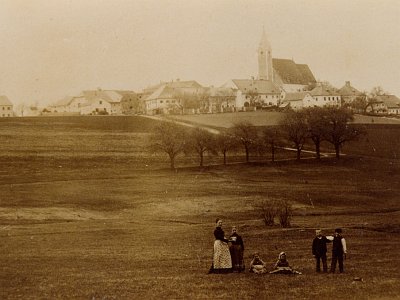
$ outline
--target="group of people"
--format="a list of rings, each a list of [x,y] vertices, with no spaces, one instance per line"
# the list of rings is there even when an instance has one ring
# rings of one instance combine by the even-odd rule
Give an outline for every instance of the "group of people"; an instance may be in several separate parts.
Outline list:
[[[242,237],[237,232],[236,226],[232,227],[232,232],[230,236],[226,238],[222,226],[222,220],[217,218],[214,232],[215,242],[214,240],[213,262],[209,273],[220,273],[241,272],[245,271],[244,256],[244,245]],[[344,272],[343,262],[347,251],[345,239],[341,236],[342,230],[339,228],[335,230],[334,236],[324,236],[320,229],[316,230],[316,236],[313,241],[312,246],[312,253],[316,260],[316,271],[321,273],[321,263],[322,261],[323,272],[327,272],[327,244],[332,242],[332,259],[330,272],[334,273],[338,262],[339,266],[339,273]],[[268,271],[267,264],[261,258],[258,252],[253,254],[248,271],[257,274],[303,274],[290,266],[285,252],[281,252],[275,265],[273,270]]]
[[[331,273],[335,273],[337,263],[339,266],[339,272],[342,273],[344,272],[344,266],[343,262],[347,252],[347,247],[345,238],[342,235],[342,229],[340,228],[335,229],[334,236],[324,236],[319,228],[316,231],[316,236],[313,241],[312,246],[312,253],[316,260],[316,271],[321,273],[321,261],[323,266],[323,272],[328,272],[327,261],[327,243],[332,242],[332,254],[330,270]]]

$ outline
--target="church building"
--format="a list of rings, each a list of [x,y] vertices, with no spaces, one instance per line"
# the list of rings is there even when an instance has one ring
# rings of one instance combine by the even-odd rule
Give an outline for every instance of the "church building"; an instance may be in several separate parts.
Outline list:
[[[258,79],[237,79],[231,80],[238,90],[236,105],[237,109],[245,109],[253,107],[261,108],[278,106],[286,93],[300,92],[309,90],[311,86],[315,86],[316,82],[314,76],[309,68],[307,64],[296,64],[293,60],[287,59],[277,59],[272,57],[272,48],[266,36],[265,29],[262,34],[258,49]]]

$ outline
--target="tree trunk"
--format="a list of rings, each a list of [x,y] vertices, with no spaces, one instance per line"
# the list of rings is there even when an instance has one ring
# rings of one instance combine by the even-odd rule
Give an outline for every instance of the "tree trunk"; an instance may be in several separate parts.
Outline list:
[[[275,145],[273,142],[271,145],[271,159],[273,163],[275,160]]]
[[[249,150],[247,146],[245,147],[246,157],[246,163],[249,162]]]
[[[175,157],[171,156],[170,157],[170,166],[171,170],[174,170],[175,168]]]
[[[297,148],[297,160],[300,160],[301,156],[301,149],[299,148]]]
[[[226,165],[226,151],[224,151],[223,154],[223,164]]]
[[[339,144],[335,144],[335,148],[336,158],[339,159],[340,157],[340,145]]]
[[[320,141],[318,140],[316,141],[315,141],[316,157],[318,159],[320,159]]]
[[[200,167],[203,167],[203,152],[200,152]]]

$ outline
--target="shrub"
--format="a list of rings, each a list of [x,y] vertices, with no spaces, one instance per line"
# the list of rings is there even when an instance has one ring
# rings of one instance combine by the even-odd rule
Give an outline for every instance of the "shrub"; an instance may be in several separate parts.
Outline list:
[[[293,211],[292,206],[293,205],[286,200],[280,200],[278,204],[278,208],[279,222],[281,226],[281,227],[286,228],[291,227],[291,220]]]
[[[266,226],[272,226],[275,224],[274,220],[278,212],[278,207],[277,202],[276,200],[268,199],[264,199],[262,200],[256,204],[256,208],[261,211],[261,216]]]

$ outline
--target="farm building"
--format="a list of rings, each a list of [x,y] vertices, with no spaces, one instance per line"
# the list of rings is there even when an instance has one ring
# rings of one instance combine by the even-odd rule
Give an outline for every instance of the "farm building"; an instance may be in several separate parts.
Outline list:
[[[143,90],[143,94],[148,94],[142,98],[144,103],[146,114],[177,113],[184,113],[184,106],[188,109],[195,109],[198,105],[184,105],[184,102],[190,102],[192,98],[205,92],[204,89],[200,84],[195,81],[181,81],[179,80],[160,84]]]
[[[99,114],[104,114],[117,115],[122,114],[122,107],[121,103],[124,94],[117,91],[111,90],[103,90],[99,89],[97,90],[91,90],[83,91],[81,95],[77,96],[69,96],[64,98],[52,105],[47,108],[50,113],[63,115],[68,114],[86,115]]]

